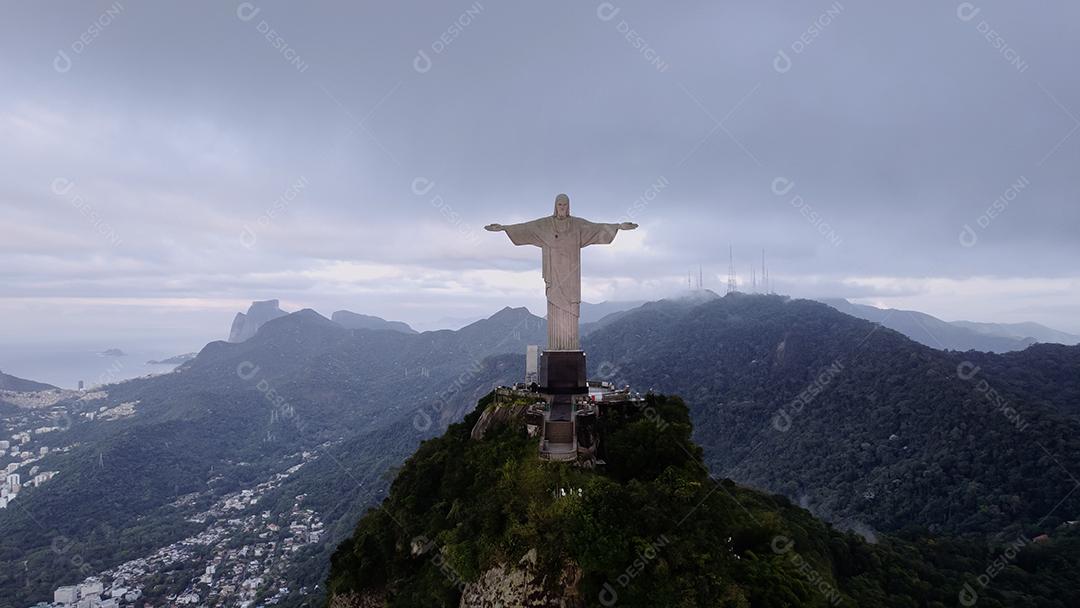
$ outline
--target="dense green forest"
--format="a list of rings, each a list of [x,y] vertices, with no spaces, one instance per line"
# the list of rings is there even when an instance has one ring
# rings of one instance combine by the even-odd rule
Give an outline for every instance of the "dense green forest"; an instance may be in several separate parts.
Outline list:
[[[653,606],[862,606],[929,607],[965,605],[976,596],[980,606],[1063,607],[1080,603],[1080,575],[1073,566],[1080,553],[1080,536],[1068,529],[1037,547],[1025,541],[1018,553],[1002,546],[910,534],[905,537],[883,536],[873,545],[855,534],[838,532],[781,496],[771,496],[708,476],[698,447],[692,443],[689,411],[680,399],[649,395],[647,405],[659,415],[646,417],[639,408],[605,409],[601,433],[608,465],[595,471],[538,460],[535,440],[527,438],[522,425],[508,424],[488,432],[483,440],[470,440],[470,430],[490,400],[482,400],[476,410],[437,439],[426,441],[406,463],[383,504],[368,513],[334,555],[328,586],[333,606],[358,606],[370,598],[385,599],[387,606],[457,606],[462,587],[490,568],[516,563],[532,549],[537,549],[537,563],[557,595],[560,575],[570,565],[580,568],[580,592],[585,605]],[[416,551],[417,539],[438,551],[435,555]],[[993,565],[1001,558],[1008,562],[999,569]]]
[[[828,520],[853,529],[894,531],[917,525],[934,532],[1012,538],[1021,533],[1036,535],[1080,516],[1080,492],[1072,492],[1080,478],[1080,346],[1041,345],[1005,355],[933,350],[884,327],[840,313],[821,303],[774,296],[733,294],[705,302],[661,301],[631,311],[584,339],[592,376],[684,395],[695,421],[696,437],[714,474],[785,495]]]

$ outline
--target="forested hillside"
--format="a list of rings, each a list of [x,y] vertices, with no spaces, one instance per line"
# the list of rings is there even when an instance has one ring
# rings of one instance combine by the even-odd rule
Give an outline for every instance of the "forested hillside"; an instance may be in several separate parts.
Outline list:
[[[475,411],[440,437],[426,442],[406,462],[385,501],[367,514],[333,556],[328,605],[333,608],[372,606],[407,607],[519,605],[514,599],[526,592],[535,606],[747,607],[821,606],[940,607],[955,605],[1067,607],[1080,602],[1080,579],[1072,564],[1080,554],[1080,535],[1067,529],[1053,541],[1024,549],[1021,559],[1010,551],[1009,569],[984,586],[976,579],[1009,548],[940,538],[883,536],[873,545],[854,534],[838,532],[785,499],[709,478],[692,439],[689,413],[679,398],[650,396],[644,408],[604,409],[601,437],[606,465],[594,471],[538,459],[535,439],[528,438],[520,420],[489,430],[480,441],[469,435],[491,398],[482,400]]]
[[[690,407],[707,463],[715,474],[783,494],[829,520],[859,529],[895,530],[920,525],[934,532],[985,534],[1005,538],[1024,531],[1034,534],[1080,516],[1080,492],[1072,492],[1080,475],[1080,421],[1076,420],[1080,347],[1042,346],[1004,355],[943,352],[915,343],[895,331],[845,315],[821,303],[780,297],[736,294],[695,305],[665,301],[644,305],[585,338],[591,374],[640,387],[682,394]]]
[[[43,488],[26,487],[12,507],[0,512],[0,606],[21,608],[50,596],[56,586],[81,581],[85,576],[150,553],[206,527],[188,520],[228,494],[250,488],[302,463],[301,474],[290,477],[249,509],[288,511],[301,493],[330,531],[318,547],[296,563],[295,580],[321,584],[331,548],[350,528],[364,508],[386,488],[391,472],[424,438],[437,433],[494,386],[520,380],[525,346],[544,338],[543,322],[522,309],[507,309],[463,329],[411,335],[391,330],[349,330],[307,309],[270,321],[243,343],[213,342],[175,373],[118,383],[67,404],[69,415],[63,431],[46,435],[54,451],[40,460],[40,467],[60,472]],[[184,580],[198,578],[199,563],[179,564],[157,591],[175,593]],[[99,415],[111,411],[131,411],[118,416]]]

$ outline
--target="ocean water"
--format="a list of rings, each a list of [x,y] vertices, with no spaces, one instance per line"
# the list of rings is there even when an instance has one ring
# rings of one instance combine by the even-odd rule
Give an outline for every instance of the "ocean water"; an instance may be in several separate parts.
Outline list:
[[[110,344],[93,347],[85,344],[28,344],[6,345],[0,344],[0,370],[8,374],[69,389],[76,389],[80,380],[84,381],[86,388],[152,374],[170,373],[177,365],[149,365],[147,361],[164,359],[188,352],[198,352],[202,346],[191,346],[184,350],[170,350],[139,345]],[[111,348],[118,348],[124,352],[125,356],[105,356],[99,353]]]

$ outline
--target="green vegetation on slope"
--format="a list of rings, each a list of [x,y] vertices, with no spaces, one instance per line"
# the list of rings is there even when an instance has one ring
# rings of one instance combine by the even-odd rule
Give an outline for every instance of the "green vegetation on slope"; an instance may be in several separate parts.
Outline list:
[[[576,564],[582,571],[580,590],[588,605],[647,606],[959,606],[965,583],[979,595],[979,606],[1063,607],[1080,603],[1080,577],[1069,564],[1080,554],[1080,537],[1065,531],[1049,543],[1025,544],[984,586],[977,581],[1003,550],[952,540],[886,537],[876,544],[836,531],[785,500],[709,478],[699,450],[690,440],[691,426],[687,409],[680,399],[650,396],[646,407],[605,411],[601,421],[607,467],[598,472],[537,460],[535,441],[516,425],[491,429],[482,441],[469,440],[470,430],[491,398],[439,438],[424,442],[402,469],[382,506],[369,512],[334,555],[328,585],[331,599],[349,595],[385,597],[389,606],[457,606],[463,582],[475,581],[488,568],[515,564],[531,549],[537,549],[539,567],[553,585],[566,564]],[[413,556],[413,549],[427,542],[439,552]]]
[[[1080,469],[1080,421],[1077,417],[1080,375],[1080,346],[1044,345],[1005,355],[945,352],[918,344],[896,332],[841,313],[821,303],[760,295],[731,294],[708,302],[662,301],[635,310],[584,339],[593,374],[615,382],[683,396],[691,407],[696,439],[702,446],[711,471],[745,485],[783,494],[836,524],[864,524],[892,533],[910,526],[924,527],[934,533],[993,537],[1005,543],[1023,533],[1033,537],[1069,520],[1080,519],[1080,492],[1073,492]]]

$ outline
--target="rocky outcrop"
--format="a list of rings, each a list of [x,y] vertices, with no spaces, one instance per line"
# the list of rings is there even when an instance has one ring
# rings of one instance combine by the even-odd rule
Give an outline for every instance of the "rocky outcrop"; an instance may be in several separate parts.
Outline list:
[[[360,314],[345,310],[340,310],[332,314],[331,320],[349,329],[383,329],[396,331],[408,334],[416,334],[417,332],[404,322],[398,321],[388,321],[376,316]]]
[[[502,565],[485,571],[478,580],[465,586],[459,606],[463,608],[498,608],[512,606],[526,608],[582,608],[586,605],[579,589],[583,571],[575,564],[569,562],[563,566],[556,579],[550,581],[548,575],[537,568],[537,552],[533,548],[513,567]]]
[[[575,564],[567,562],[555,578],[537,567],[537,549],[530,549],[515,566],[502,565],[488,569],[474,582],[463,584],[459,608],[584,608],[586,604],[579,589],[583,574],[582,570]],[[328,608],[384,608],[387,604],[387,596],[384,589],[330,595]],[[413,550],[414,558],[418,552],[415,546]]]
[[[386,604],[386,599],[385,592],[381,592],[349,593],[332,595],[328,604],[329,608],[383,608]]]
[[[279,302],[276,298],[271,300],[253,302],[246,313],[237,313],[233,321],[228,342],[242,342],[254,336],[260,327],[267,322],[288,314],[279,308]]]
[[[477,421],[471,431],[470,437],[474,440],[481,440],[489,429],[504,425],[524,425],[530,437],[538,436],[540,429],[544,422],[542,402],[532,404],[521,403],[502,405],[495,403],[488,406]],[[514,394],[512,390],[500,388],[496,390],[512,398]]]

